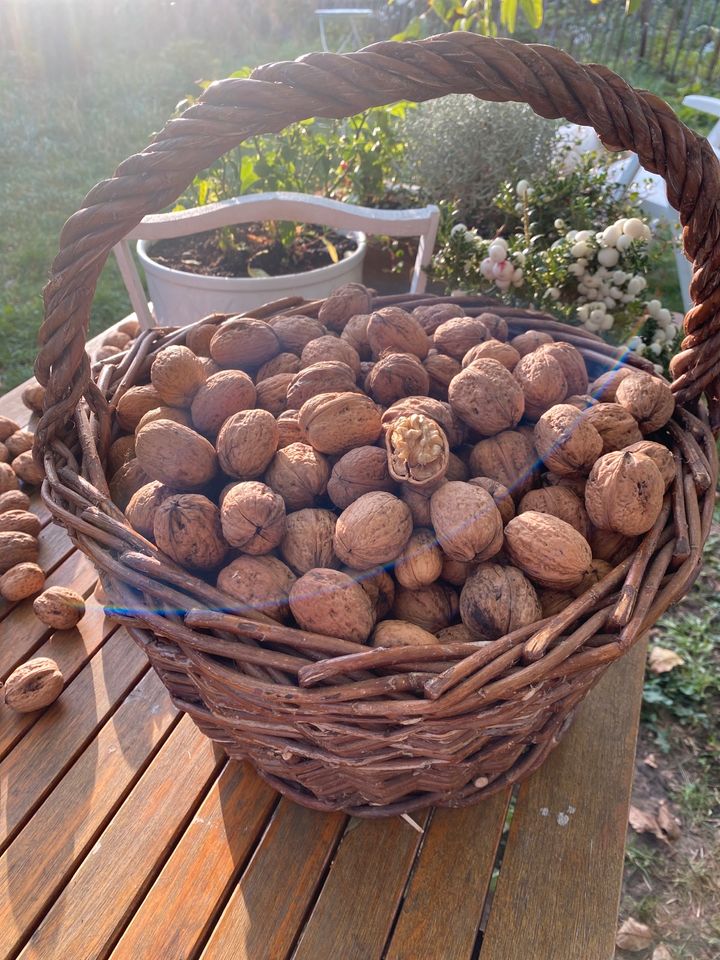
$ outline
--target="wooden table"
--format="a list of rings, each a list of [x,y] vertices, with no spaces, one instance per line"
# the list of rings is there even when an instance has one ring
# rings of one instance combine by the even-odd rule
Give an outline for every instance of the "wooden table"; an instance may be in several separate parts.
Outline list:
[[[581,707],[575,725],[544,766],[513,798],[509,791],[471,809],[428,811],[416,817],[423,834],[399,818],[370,823],[306,810],[278,797],[247,765],[229,761],[175,708],[143,655],[123,629],[106,618],[94,597],[95,573],[35,496],[31,508],[43,521],[41,559],[50,584],[71,585],[87,597],[87,612],[77,629],[53,633],[33,616],[31,602],[0,606],[0,679],[33,655],[55,658],[67,681],[62,697],[42,714],[20,715],[0,705],[0,957],[42,960],[281,960],[471,960],[609,960],[613,950],[645,652],[642,644],[611,669]],[[23,424],[29,420],[17,389],[0,400],[0,412]]]

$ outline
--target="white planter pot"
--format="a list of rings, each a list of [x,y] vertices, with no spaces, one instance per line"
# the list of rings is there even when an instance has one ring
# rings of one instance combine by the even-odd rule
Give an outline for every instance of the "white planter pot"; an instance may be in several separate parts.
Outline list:
[[[184,326],[214,312],[225,313],[243,313],[261,305],[288,296],[299,296],[309,300],[325,298],[335,288],[348,282],[361,282],[366,249],[366,234],[352,231],[347,233],[357,241],[357,248],[337,263],[302,273],[264,278],[235,278],[198,275],[167,267],[154,261],[148,253],[148,241],[137,241],[137,253],[144,270],[157,323],[162,326]]]

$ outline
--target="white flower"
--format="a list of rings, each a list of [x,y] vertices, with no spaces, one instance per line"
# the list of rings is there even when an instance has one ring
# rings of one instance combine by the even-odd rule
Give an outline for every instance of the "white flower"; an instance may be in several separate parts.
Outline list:
[[[597,260],[602,266],[607,268],[615,266],[619,260],[619,252],[613,247],[607,247],[600,250],[597,255]]]
[[[521,252],[517,252],[513,254],[513,259],[516,264],[521,267],[525,267],[526,258],[525,254]]]
[[[627,237],[631,240],[649,239],[651,235],[649,228],[638,218],[630,218],[625,223],[622,229],[623,235]]]
[[[613,282],[621,286],[628,278],[628,274],[622,271],[618,270],[613,272],[612,277]]]
[[[554,301],[557,301],[560,297],[561,294],[559,289],[555,287],[551,287],[546,290],[545,296]]]
[[[644,277],[635,274],[630,280],[627,285],[627,289],[628,293],[634,296],[636,295],[646,288],[647,282]]]
[[[616,300],[621,300],[623,295],[622,291],[616,287],[613,286],[609,288],[609,296]]]
[[[614,226],[616,226],[622,233],[625,223],[627,222],[627,218],[618,218],[620,219],[616,220]]]
[[[589,307],[586,303],[582,305],[577,308],[577,314],[582,321],[586,321],[589,317]]]
[[[511,264],[506,260],[501,260],[503,261],[493,263],[492,274],[494,278],[510,281],[512,278],[513,270]]]
[[[645,351],[645,344],[639,336],[634,336],[628,341],[627,346],[630,351],[639,355],[643,355]]]
[[[524,205],[520,202],[519,202],[514,205],[514,209],[516,213],[522,213],[524,210]]]
[[[605,309],[599,309],[595,308],[597,309],[592,309],[589,315],[589,320],[595,324],[600,324],[603,320],[605,316]]]
[[[516,268],[513,272],[512,277],[512,281],[517,284],[521,283],[523,279],[524,274],[522,268]]]
[[[591,316],[585,321],[584,325],[587,330],[591,332],[597,332],[599,329],[599,321],[593,320]]]
[[[571,242],[575,241],[577,235],[577,231],[573,230],[569,231],[568,231],[566,235],[566,239]]]
[[[660,310],[662,306],[660,301],[656,299],[652,299],[646,303],[646,307],[649,314],[654,317],[657,317]]]
[[[659,356],[663,351],[663,347],[661,343],[657,342],[653,342],[649,347],[650,352],[654,354],[655,356]]]
[[[480,266],[480,271],[485,278],[489,280],[493,278],[493,272],[492,274],[494,264],[493,260],[487,257],[481,261]]]
[[[607,247],[614,247],[622,233],[622,229],[615,224],[606,228],[602,233],[600,242]]]
[[[589,262],[586,258],[582,257],[577,260],[578,264],[584,268],[588,268]]]
[[[615,302],[613,298],[609,296],[604,298],[604,303],[606,307],[606,308],[610,309],[614,307],[615,306]]]
[[[507,244],[503,242],[502,243],[495,239],[490,245],[488,249],[488,257],[495,262],[505,261],[507,254]]]
[[[672,322],[672,316],[670,312],[667,308],[662,308],[657,311],[655,315],[659,323],[663,323],[667,324]]]
[[[584,275],[585,269],[579,262],[575,262],[577,263],[570,264],[568,268],[568,272],[573,275],[579,278]]]
[[[465,223],[458,223],[452,227],[451,232],[451,236],[456,236],[460,234],[460,233],[464,233],[468,232]]]
[[[581,241],[586,241],[590,240],[593,236],[593,231],[587,230],[583,230],[576,233],[576,240]]]
[[[592,252],[591,249],[586,242],[579,240],[573,244],[571,251],[571,255],[577,259],[587,257]]]
[[[615,246],[618,251],[623,252],[627,251],[631,245],[632,241],[629,237],[624,234],[618,238]]]
[[[666,339],[666,334],[664,330],[658,327],[654,332],[653,336],[653,340],[659,343],[663,343]]]
[[[565,227],[565,222],[561,219],[559,218],[554,221],[554,226],[558,231],[562,231]]]
[[[522,199],[527,197],[532,191],[530,185],[528,181],[522,178],[516,185],[516,192],[518,196]]]
[[[497,288],[504,292],[508,290],[510,286],[511,282],[510,280],[496,279],[495,284]]]
[[[599,325],[599,329],[603,331],[607,331],[613,328],[614,322],[614,317],[610,314],[606,314],[602,320]]]

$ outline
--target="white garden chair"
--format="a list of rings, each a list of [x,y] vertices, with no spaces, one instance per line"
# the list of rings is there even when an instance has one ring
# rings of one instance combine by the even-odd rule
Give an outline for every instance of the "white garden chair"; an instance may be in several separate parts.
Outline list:
[[[130,249],[130,242],[140,240],[152,241],[173,238],[247,222],[281,220],[319,224],[341,230],[360,231],[370,235],[418,238],[418,249],[411,277],[410,293],[423,293],[427,282],[426,269],[432,257],[440,219],[440,212],[437,206],[393,210],[364,207],[321,197],[289,192],[273,192],[248,195],[185,210],[147,216],[114,247],[114,252],[135,313],[143,329],[155,326],[156,322],[144,291],[140,276]]]

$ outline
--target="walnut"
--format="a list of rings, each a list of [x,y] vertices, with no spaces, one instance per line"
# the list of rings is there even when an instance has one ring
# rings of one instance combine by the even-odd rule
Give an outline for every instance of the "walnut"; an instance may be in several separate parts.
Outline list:
[[[601,454],[603,446],[602,437],[583,413],[570,404],[562,403],[552,407],[539,418],[534,430],[534,445],[546,466],[557,475],[572,477],[588,473],[594,463]]]
[[[462,586],[477,565],[476,563],[454,560],[443,553],[442,558],[442,566],[441,579],[454,586]]]
[[[0,462],[5,463],[9,461],[9,454],[6,447],[4,443],[0,442]]]
[[[474,476],[488,477],[502,483],[514,497],[520,497],[532,487],[535,481],[537,466],[537,454],[533,445],[521,431],[503,431],[495,436],[479,442],[472,448],[469,459],[470,472]]]
[[[438,644],[438,639],[433,634],[412,623],[401,620],[382,620],[375,628],[371,641],[372,647],[390,648],[404,646],[420,646]]]
[[[247,317],[233,317],[221,323],[210,343],[210,355],[222,367],[233,367],[248,371],[256,370],[273,357],[280,351],[279,341],[271,326],[263,320]]]
[[[107,463],[107,472],[108,476],[112,476],[126,463],[135,458],[135,439],[134,435],[120,437],[113,442],[108,452]]]
[[[299,410],[284,410],[276,419],[278,430],[278,450],[291,444],[302,440],[302,434],[299,425]]]
[[[511,566],[503,566],[492,562],[480,564],[470,576],[463,587],[460,597],[460,615],[464,624],[476,638],[495,640],[515,630],[533,623],[541,618],[542,610],[535,589],[522,572]]]
[[[569,524],[581,534],[587,540],[589,536],[590,526],[588,517],[583,500],[570,488],[561,486],[552,486],[533,490],[525,494],[518,505],[518,514],[530,511],[555,516]]]
[[[103,336],[102,343],[103,346],[111,346],[119,350],[126,350],[132,340],[129,335],[118,330],[112,330]]]
[[[662,508],[665,484],[656,464],[646,456],[623,451],[616,451],[604,455],[595,464],[588,479],[585,494],[586,508],[591,521],[596,527],[629,536],[634,536],[650,531]]]
[[[55,661],[49,658],[40,657],[23,664],[11,673],[5,684],[4,699],[7,706],[19,713],[30,713],[49,706],[61,695],[64,683],[63,676]]]
[[[45,624],[55,629],[62,630],[72,629],[76,626],[85,614],[85,604],[81,595],[72,589],[60,586],[51,586],[33,601],[33,609],[37,617]]]
[[[242,479],[252,479],[261,475],[271,461],[277,449],[279,434],[276,420],[269,411],[255,409],[237,412],[223,423],[217,438],[218,459],[222,470],[228,475]]]
[[[281,350],[299,355],[307,343],[324,335],[326,331],[322,323],[318,320],[300,315],[275,316],[268,321],[279,342]]]
[[[428,336],[432,336],[437,328],[446,321],[452,318],[464,316],[464,311],[458,305],[451,303],[436,303],[417,307],[412,311],[412,315],[419,323]]]
[[[656,376],[639,372],[623,379],[616,389],[616,402],[626,409],[637,421],[643,435],[650,434],[664,426],[671,418],[675,408],[675,400],[669,386]]]
[[[521,357],[531,353],[544,344],[549,344],[554,342],[553,337],[546,333],[534,330],[529,330],[516,336],[510,341],[512,346],[520,353]]]
[[[494,339],[489,339],[470,348],[462,358],[462,367],[464,368],[470,365],[476,360],[489,359],[495,360],[512,372],[520,359],[520,354],[511,344]]]
[[[492,436],[516,425],[522,417],[524,409],[523,390],[510,372],[496,360],[487,359],[477,361],[459,373],[450,383],[448,393],[450,405],[457,416],[483,436]]]
[[[292,353],[282,352],[272,358],[260,367],[255,375],[255,383],[258,384],[264,380],[281,373],[297,373],[301,367],[300,358]]]
[[[208,322],[202,321],[197,325],[190,327],[187,332],[185,340],[185,345],[198,357],[210,357],[210,343],[218,328],[220,320],[217,322],[211,322],[209,317]],[[211,315],[211,317],[220,316],[224,315]]]
[[[448,481],[442,479],[436,486],[422,487],[413,486],[404,483],[400,485],[400,496],[410,509],[414,526],[431,527],[430,503],[433,492]]]
[[[385,618],[392,608],[395,598],[395,581],[381,565],[368,571],[361,571],[348,567],[343,567],[343,571],[354,579],[361,585],[370,599],[373,608],[376,621]]]
[[[159,420],[170,420],[188,427],[193,426],[191,417],[187,411],[178,407],[161,406],[149,411],[142,417],[135,429],[135,434],[149,423]]]
[[[574,599],[574,593],[558,590],[538,588],[537,593],[541,605],[543,618],[554,616],[559,613],[572,603]]]
[[[564,399],[565,404],[573,406],[578,410],[583,411],[597,404],[597,400],[589,394],[573,394]]]
[[[184,346],[173,345],[164,348],[158,353],[152,363],[150,374],[152,384],[160,395],[163,403],[169,406],[189,407],[196,392],[205,381],[206,375],[203,365],[191,350]]]
[[[433,634],[452,624],[457,618],[459,605],[457,592],[449,585],[437,581],[419,590],[413,590],[403,587],[398,588],[392,610],[393,618],[410,622]]]
[[[558,360],[551,355],[539,350],[521,357],[513,372],[513,376],[521,388],[524,396],[524,410],[527,420],[537,420],[549,408],[562,402],[568,393],[568,386],[563,369]]]
[[[427,528],[421,528],[414,531],[403,551],[395,562],[394,569],[396,579],[404,587],[411,589],[419,589],[430,584],[440,577],[443,565],[443,555],[433,531]]]
[[[491,641],[479,641],[476,636],[472,634],[464,624],[462,623],[440,629],[435,635],[437,639],[441,644],[456,643],[474,643],[478,646]]]
[[[24,405],[34,413],[39,415],[42,414],[45,395],[45,388],[36,381],[33,381],[24,388],[21,393],[21,399]]]
[[[580,499],[584,501],[586,483],[587,477],[567,477],[556,475],[551,472],[547,472],[543,478],[544,484],[548,486],[555,486],[566,487],[575,493]]]
[[[164,500],[173,493],[171,489],[158,481],[153,481],[141,487],[133,494],[124,512],[128,520],[135,530],[151,541],[154,536],[154,520],[157,509]]]
[[[4,600],[13,603],[29,597],[43,589],[45,582],[45,574],[42,568],[35,562],[22,562],[12,567],[0,577],[0,595]]]
[[[0,514],[0,531],[16,531],[26,533],[37,538],[40,534],[41,526],[40,521],[37,516],[27,510],[19,509],[8,510]]]
[[[447,398],[449,383],[462,369],[458,361],[446,355],[431,351],[422,363],[429,375],[429,390],[430,396],[443,400]]]
[[[469,468],[463,459],[457,454],[450,452],[445,477],[449,481],[469,481]]]
[[[183,567],[193,570],[211,570],[221,565],[229,546],[224,539],[219,510],[210,500],[200,494],[179,494],[167,497],[157,508],[154,521],[154,538],[158,548]]]
[[[241,548],[247,554],[258,555],[268,553],[279,545],[285,533],[286,516],[284,500],[266,484],[256,481],[245,481],[233,485],[223,496],[220,513],[223,536],[229,545]]]
[[[589,544],[575,528],[557,517],[532,511],[517,515],[505,528],[505,545],[512,563],[534,581],[542,586],[557,589],[570,589],[579,584],[591,565],[592,556]]]
[[[19,488],[19,482],[16,473],[8,463],[0,462],[0,494]]]
[[[466,483],[454,481],[445,484],[433,493],[431,500],[431,520],[439,542],[444,552],[453,559],[469,562],[486,560],[495,555],[502,547],[503,530],[502,517],[489,493],[480,487]]]
[[[360,357],[357,350],[348,342],[336,336],[324,335],[316,338],[305,345],[300,356],[301,367],[306,368],[320,362],[337,361],[344,363],[351,368],[356,377],[360,372]]]
[[[674,481],[676,476],[675,463],[672,452],[668,448],[661,444],[653,441],[643,440],[631,445],[624,450],[628,452],[645,455],[653,461],[661,474],[666,490]]]
[[[537,353],[541,355],[545,354],[554,357],[560,365],[563,371],[567,385],[567,394],[574,395],[580,395],[586,393],[588,389],[588,375],[583,356],[577,348],[565,341],[556,341],[550,344],[542,345],[537,349]]]
[[[122,466],[111,478],[109,482],[109,491],[112,500],[119,509],[125,511],[133,495],[143,486],[150,482],[152,478],[146,474],[139,461],[135,458]]]
[[[480,476],[469,479],[468,482],[472,485],[478,486],[487,491],[491,496],[502,517],[503,525],[507,524],[515,515],[515,505],[511,494],[508,488],[501,482],[489,477]]]
[[[0,531],[0,575],[20,563],[28,562],[37,563],[39,554],[39,546],[37,538],[30,534],[17,531]]]
[[[341,341],[346,343],[352,347],[358,354],[361,360],[369,360],[372,354],[367,334],[367,330],[370,317],[369,313],[352,316],[342,331],[340,337]]]
[[[606,575],[611,572],[613,568],[611,564],[601,559],[593,559],[590,569],[585,575],[579,585],[572,590],[573,595],[577,597],[581,596],[589,590],[593,586],[603,580]]]
[[[394,420],[386,433],[386,446],[389,473],[395,480],[418,486],[434,486],[444,476],[448,466],[449,454],[448,440],[443,430],[431,419],[420,414],[414,414]]]
[[[373,357],[377,358],[387,351],[400,351],[413,354],[421,360],[426,357],[430,344],[429,338],[415,317],[398,307],[385,307],[371,314],[367,328],[367,336]]]
[[[487,312],[479,314],[478,318],[484,325],[487,330],[490,337],[502,341],[507,341],[509,337],[509,330],[508,325],[504,318],[495,313]]]
[[[34,441],[34,434],[28,430],[20,429],[7,438],[4,442],[11,459],[15,458],[21,454],[32,450]]]
[[[365,391],[379,404],[387,406],[404,397],[415,395],[426,395],[429,390],[429,375],[421,362],[413,354],[393,353],[386,353],[376,362],[364,382]]]
[[[369,597],[359,584],[350,576],[338,570],[327,568],[317,568],[307,572],[293,584],[289,594],[290,608],[295,619],[302,629],[360,643],[367,640],[374,627],[374,613]]]
[[[290,408],[300,409],[307,400],[320,394],[325,394],[333,392],[359,392],[356,383],[356,374],[346,363],[339,361],[322,361],[302,369],[294,375],[288,386],[287,393],[287,403]]]
[[[40,486],[44,479],[45,475],[43,467],[39,465],[34,458],[31,450],[28,450],[15,457],[11,462],[11,466],[17,477],[25,483],[31,486]]]
[[[296,574],[301,575],[314,568],[329,568],[338,566],[338,562],[333,552],[333,539],[336,523],[336,515],[328,510],[307,508],[288,514],[286,519],[285,534],[280,546],[280,552],[283,559]]]
[[[367,570],[377,565],[387,563],[396,559],[404,549],[412,533],[412,517],[408,506],[388,492],[371,492],[360,497],[342,512],[338,518],[334,539],[334,551],[342,562],[358,570]]]
[[[0,494],[0,514],[13,510],[28,510],[30,506],[30,499],[27,494],[17,489],[10,489]]]
[[[342,392],[330,392],[316,395],[304,403],[300,410],[299,419],[300,427],[306,440],[318,451],[328,454],[343,454],[354,447],[374,443],[381,431],[381,412],[371,399],[360,393]]]
[[[626,537],[621,534],[611,531],[592,528],[589,540],[594,558],[604,560],[610,563],[620,563],[636,550],[638,543],[638,539],[634,537]]]
[[[176,490],[189,491],[203,487],[215,476],[217,468],[217,458],[215,450],[208,440],[189,428],[167,420],[157,420],[142,428],[136,436],[136,453],[139,464],[150,479],[158,480]]]
[[[112,358],[118,359],[120,352],[117,347],[109,345],[103,345],[95,349],[92,354],[92,360],[95,364],[104,362],[109,360]]]
[[[589,387],[589,391],[598,401],[607,402],[614,402],[616,398],[616,392],[619,385],[625,378],[633,374],[633,369],[629,367],[621,367],[608,371],[602,374],[593,381]]]
[[[129,432],[133,432],[142,418],[147,412],[163,405],[162,399],[154,386],[150,385],[132,387],[122,394],[116,404],[117,422],[122,429]]]
[[[288,388],[296,375],[289,373],[280,373],[259,382],[256,388],[256,404],[257,408],[266,410],[276,417],[280,415],[288,406],[287,396]]]
[[[382,425],[385,432],[399,418],[420,414],[436,422],[445,432],[450,447],[460,446],[466,438],[467,428],[455,415],[451,407],[447,402],[424,396],[410,396],[399,400],[387,408],[382,416]]]
[[[265,478],[270,487],[283,498],[288,510],[297,510],[313,506],[316,499],[324,494],[327,487],[330,474],[330,467],[326,458],[309,445],[301,442],[295,442],[277,451],[267,470]]]
[[[215,374],[221,371],[222,367],[209,357],[201,357],[197,359],[202,365],[206,378]]]
[[[458,360],[462,359],[471,348],[489,338],[488,330],[479,318],[467,317],[461,317],[447,320],[437,328],[433,335],[433,345],[442,352]]]
[[[365,493],[376,491],[395,492],[396,484],[389,472],[387,454],[383,449],[372,446],[362,446],[353,449],[340,458],[333,467],[331,476],[327,484],[327,492],[331,500],[339,509],[343,510]]]
[[[372,297],[369,290],[360,283],[348,283],[334,290],[319,309],[318,320],[329,329],[337,331],[342,331],[353,316],[360,314],[369,314],[372,303]]]
[[[248,375],[242,371],[224,370],[209,377],[199,388],[192,401],[191,410],[192,423],[197,431],[209,437],[215,437],[226,419],[234,414],[254,407],[256,402],[256,388]]]
[[[132,314],[131,316],[116,324],[115,329],[120,332],[127,334],[132,339],[136,338],[140,333],[141,329],[139,321]]]
[[[619,404],[614,403],[599,403],[587,409],[585,416],[589,423],[597,430],[603,441],[603,454],[622,449],[642,440],[642,434],[633,416]]]
[[[271,555],[261,556],[242,556],[234,560],[220,571],[217,582],[218,589],[227,595],[240,601],[243,605],[260,612],[282,623],[289,621],[290,613],[288,601],[289,592],[296,578],[290,569],[279,559]]]
[[[19,425],[14,421],[6,416],[0,415],[0,442],[5,442],[9,437],[20,429]]]

